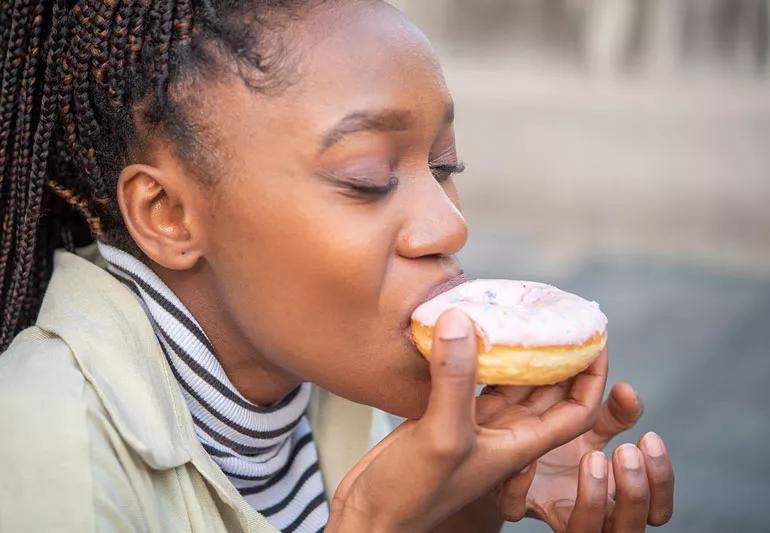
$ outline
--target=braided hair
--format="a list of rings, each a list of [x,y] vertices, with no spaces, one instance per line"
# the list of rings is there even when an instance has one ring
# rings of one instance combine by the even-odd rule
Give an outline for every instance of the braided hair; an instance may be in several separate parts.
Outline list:
[[[237,76],[252,89],[265,93],[285,84],[293,61],[274,20],[292,20],[301,0],[4,0],[0,13],[0,303],[0,353],[18,332],[35,320],[52,268],[53,250],[61,246],[71,250],[96,238],[140,256],[140,252],[128,234],[115,199],[117,179],[122,167],[141,158],[150,140],[162,136],[188,170],[201,180],[209,180],[217,163],[212,150],[199,140],[202,126],[191,111],[200,106],[198,84],[228,76]]]

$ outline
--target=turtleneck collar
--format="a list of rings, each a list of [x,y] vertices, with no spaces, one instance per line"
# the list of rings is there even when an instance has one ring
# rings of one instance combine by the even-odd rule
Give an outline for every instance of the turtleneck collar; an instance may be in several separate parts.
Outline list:
[[[302,384],[276,403],[263,407],[251,403],[238,392],[227,377],[205,332],[180,300],[150,268],[132,255],[100,242],[99,251],[107,262],[109,271],[136,295],[149,318],[192,416],[201,445],[249,503],[282,531],[317,531],[323,528],[328,518],[328,509],[311,430],[305,413],[310,397],[310,383]]]

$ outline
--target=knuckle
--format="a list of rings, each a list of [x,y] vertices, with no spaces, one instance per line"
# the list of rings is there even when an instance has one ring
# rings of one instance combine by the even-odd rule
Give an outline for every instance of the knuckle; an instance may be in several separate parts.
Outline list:
[[[592,403],[588,404],[573,398],[567,400],[573,407],[575,424],[579,433],[584,433],[592,428],[595,424],[600,413],[600,405],[597,403]]]
[[[635,507],[639,507],[646,506],[649,500],[648,491],[641,487],[635,487],[630,488],[625,491],[624,500],[629,504]]]
[[[430,445],[431,452],[434,457],[442,461],[455,461],[459,462],[467,458],[472,451],[474,442],[472,436],[453,435],[437,432],[433,432]]]
[[[588,405],[584,404],[586,415],[585,417],[587,425],[589,429],[595,425],[598,419],[601,412],[601,403],[595,402]]]
[[[447,357],[448,354],[444,354],[444,356],[437,359],[436,364],[443,380],[450,382],[455,382],[459,385],[463,385],[474,376],[474,371],[473,362],[466,360],[469,358],[457,357]]]
[[[587,496],[581,502],[581,506],[592,512],[597,511],[604,511],[606,504],[606,499],[603,495],[599,493],[595,493]]]
[[[668,476],[662,475],[664,476],[651,476],[649,481],[651,486],[652,491],[657,492],[661,492],[668,491],[671,485],[671,481]]]

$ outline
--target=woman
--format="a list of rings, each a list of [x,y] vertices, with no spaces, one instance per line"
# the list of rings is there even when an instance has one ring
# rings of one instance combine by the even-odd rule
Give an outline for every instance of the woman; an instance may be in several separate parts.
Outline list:
[[[430,369],[407,336],[408,317],[418,303],[464,279],[453,255],[466,243],[466,229],[451,176],[462,169],[454,141],[452,101],[427,40],[398,11],[377,0],[280,1],[100,0],[16,1],[3,5],[0,26],[2,67],[0,167],[2,323],[0,328],[0,413],[4,436],[0,445],[0,530],[220,531],[497,531],[504,518],[541,517],[556,531],[640,531],[671,516],[673,477],[664,445],[654,433],[617,449],[610,464],[599,451],[611,437],[634,424],[642,409],[630,386],[616,386],[606,404],[600,405],[606,374],[606,354],[570,383],[538,388],[492,388],[474,401],[475,352],[469,320],[456,310],[441,316]],[[370,405],[411,419],[364,456],[369,417]]]

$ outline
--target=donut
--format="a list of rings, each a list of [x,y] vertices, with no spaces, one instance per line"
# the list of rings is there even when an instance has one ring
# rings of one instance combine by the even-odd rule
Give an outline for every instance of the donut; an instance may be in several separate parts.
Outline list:
[[[477,279],[465,282],[417,306],[411,316],[410,328],[414,342],[423,356],[429,359],[436,320],[445,310],[456,307],[465,312],[473,322],[478,350],[478,383],[497,385],[544,385],[557,383],[573,376],[587,368],[598,356],[607,343],[607,319],[596,303],[543,283],[501,279]]]

